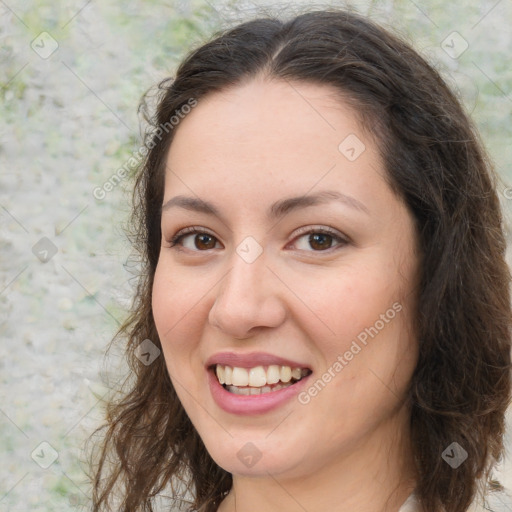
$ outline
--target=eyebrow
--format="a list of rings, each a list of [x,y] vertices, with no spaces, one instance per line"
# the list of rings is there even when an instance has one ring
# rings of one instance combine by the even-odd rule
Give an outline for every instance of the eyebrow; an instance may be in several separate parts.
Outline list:
[[[353,209],[369,214],[368,208],[362,203],[353,197],[336,191],[326,190],[314,194],[287,198],[276,202],[271,205],[266,215],[270,219],[280,218],[290,212],[302,208],[328,203],[334,201],[340,202],[345,205]],[[180,207],[189,210],[216,216],[222,219],[220,212],[212,203],[196,197],[191,197],[178,195],[165,202],[162,206],[162,212],[166,211],[173,207]]]

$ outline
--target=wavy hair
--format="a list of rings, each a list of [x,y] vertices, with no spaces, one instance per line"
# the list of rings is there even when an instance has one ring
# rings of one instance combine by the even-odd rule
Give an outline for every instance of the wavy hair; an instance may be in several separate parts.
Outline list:
[[[158,84],[156,112],[150,119],[152,127],[144,139],[148,151],[135,179],[132,217],[133,241],[141,257],[142,271],[130,316],[115,337],[125,341],[131,377],[123,394],[108,404],[106,423],[97,431],[104,434],[94,459],[93,490],[94,511],[109,510],[117,495],[116,511],[153,511],[155,497],[169,487],[176,498],[183,497],[177,487],[190,492],[193,510],[214,512],[232,485],[232,476],[213,461],[182,406],[171,383],[163,356],[147,367],[137,359],[135,350],[147,338],[161,348],[152,314],[151,291],[161,243],[160,218],[163,197],[165,160],[176,129],[159,130],[193,98],[199,102],[206,95],[240,84],[262,74],[270,79],[332,85],[354,108],[367,132],[374,137],[385,165],[388,183],[409,208],[417,226],[422,258],[418,316],[419,358],[409,389],[413,451],[418,473],[416,495],[425,510],[432,512],[465,512],[484,482],[486,489],[499,487],[490,473],[504,452],[505,413],[511,399],[510,272],[505,260],[506,244],[495,173],[476,130],[458,100],[437,71],[406,42],[362,16],[336,9],[300,13],[286,22],[269,16],[247,21],[214,35],[212,39],[190,52],[179,65],[175,76]],[[441,458],[444,450],[455,441],[469,454],[466,461],[455,470]]]

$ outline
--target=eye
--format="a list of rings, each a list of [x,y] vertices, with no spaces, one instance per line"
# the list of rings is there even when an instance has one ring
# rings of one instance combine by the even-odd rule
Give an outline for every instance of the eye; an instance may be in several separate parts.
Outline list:
[[[170,243],[170,247],[181,246],[193,251],[202,251],[212,249],[214,249],[216,244],[216,237],[205,231],[201,228],[190,227],[183,229],[176,233],[169,242]],[[188,239],[192,241],[187,245],[184,241]]]
[[[333,248],[333,241],[339,242],[334,246],[345,246],[349,241],[338,232],[330,228],[306,228],[299,229],[299,234],[300,236],[295,238],[294,246],[295,244],[299,250],[310,250],[306,247],[312,247],[315,250],[309,252],[317,252],[326,251]]]
[[[298,230],[299,236],[294,239],[293,245],[298,245],[297,249],[311,252],[324,252],[333,248],[333,242],[336,242],[334,246],[345,246],[349,241],[338,232],[328,227],[318,228],[305,227]],[[188,227],[181,230],[173,236],[169,242],[171,247],[185,248],[192,251],[200,252],[216,248],[218,241],[216,237],[199,227]],[[307,248],[308,246],[314,250],[311,251]]]

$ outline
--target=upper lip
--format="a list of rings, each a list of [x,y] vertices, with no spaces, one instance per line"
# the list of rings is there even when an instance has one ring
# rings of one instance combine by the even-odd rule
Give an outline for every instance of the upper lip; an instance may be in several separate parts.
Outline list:
[[[289,366],[293,368],[306,368],[310,369],[308,365],[300,362],[295,361],[272,354],[260,352],[243,353],[227,352],[219,352],[209,357],[205,365],[207,369],[217,364],[227,365],[232,367],[251,368],[258,366],[276,365]]]

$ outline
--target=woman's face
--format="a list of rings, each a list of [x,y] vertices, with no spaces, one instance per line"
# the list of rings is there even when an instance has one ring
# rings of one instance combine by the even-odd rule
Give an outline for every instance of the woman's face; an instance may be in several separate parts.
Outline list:
[[[298,475],[327,467],[370,445],[382,447],[406,431],[408,412],[403,400],[417,360],[417,343],[412,326],[415,308],[418,265],[414,221],[403,203],[393,193],[384,179],[384,168],[374,143],[361,129],[353,112],[325,85],[256,80],[203,98],[179,124],[168,156],[162,217],[162,245],[154,281],[153,296],[154,317],[170,377],[182,404],[214,460],[227,471],[241,475]],[[220,364],[221,379],[232,379],[230,390],[220,384],[212,366]],[[198,232],[183,232],[183,228],[194,228]],[[174,246],[169,241],[182,234]]]

